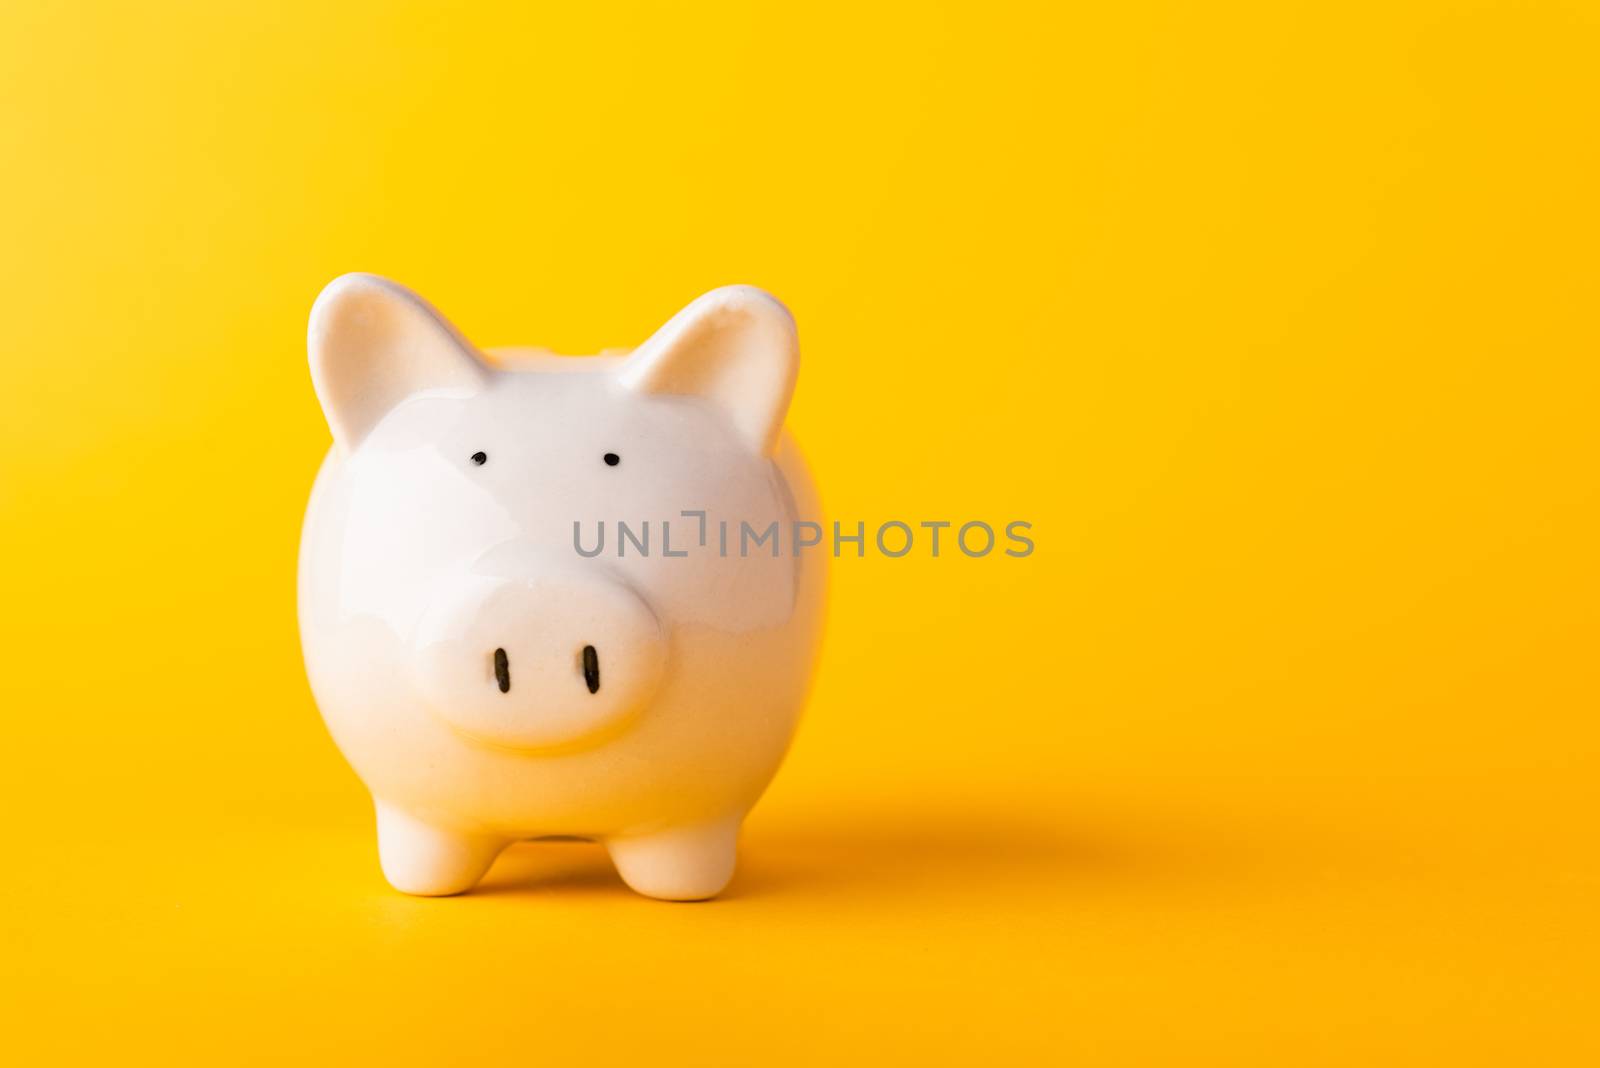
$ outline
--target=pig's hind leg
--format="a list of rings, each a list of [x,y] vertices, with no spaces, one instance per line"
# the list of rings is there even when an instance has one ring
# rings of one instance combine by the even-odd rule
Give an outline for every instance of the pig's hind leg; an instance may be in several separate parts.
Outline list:
[[[439,829],[381,801],[376,803],[380,864],[387,881],[396,889],[408,894],[423,896],[441,896],[461,893],[474,887],[508,843],[504,839]]]
[[[607,838],[606,844],[618,872],[630,888],[643,895],[662,900],[690,901],[711,898],[723,890],[733,875],[738,831],[743,815],[719,823],[669,829],[646,835]]]

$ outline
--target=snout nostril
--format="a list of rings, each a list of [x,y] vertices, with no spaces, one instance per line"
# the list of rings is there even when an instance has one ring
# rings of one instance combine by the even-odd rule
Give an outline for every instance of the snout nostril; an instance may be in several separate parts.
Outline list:
[[[498,648],[494,651],[493,658],[495,675],[499,690],[503,693],[509,692],[510,686],[509,663],[506,651],[502,648]]]
[[[586,645],[582,652],[582,662],[584,677],[589,691],[592,695],[597,692],[600,685],[600,679],[598,655],[594,646]]]

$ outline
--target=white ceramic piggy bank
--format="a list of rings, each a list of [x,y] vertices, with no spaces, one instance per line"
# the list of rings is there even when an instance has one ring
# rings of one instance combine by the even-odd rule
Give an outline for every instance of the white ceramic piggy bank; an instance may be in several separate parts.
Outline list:
[[[780,765],[803,703],[821,634],[826,552],[793,549],[790,530],[817,513],[812,480],[782,426],[797,374],[796,333],[787,310],[760,290],[732,286],[699,297],[631,355],[570,358],[530,349],[480,353],[414,293],[378,277],[350,274],[331,283],[313,306],[308,339],[312,379],[335,441],[312,490],[301,545],[298,612],[310,685],[335,741],[374,796],[381,867],[391,885],[410,894],[446,895],[471,889],[510,841],[566,835],[603,841],[626,884],[652,898],[699,899],[717,894],[731,877],[739,824]],[[743,523],[760,535],[776,523],[784,539],[740,545]]]

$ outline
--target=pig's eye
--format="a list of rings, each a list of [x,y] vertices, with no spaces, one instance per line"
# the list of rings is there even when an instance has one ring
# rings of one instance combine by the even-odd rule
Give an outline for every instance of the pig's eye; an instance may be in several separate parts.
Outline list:
[[[608,452],[603,457],[604,462],[609,466],[617,466],[620,462],[620,458],[617,454]]]
[[[481,466],[486,463],[487,457],[486,453],[479,451],[471,455],[470,460],[476,465]]]

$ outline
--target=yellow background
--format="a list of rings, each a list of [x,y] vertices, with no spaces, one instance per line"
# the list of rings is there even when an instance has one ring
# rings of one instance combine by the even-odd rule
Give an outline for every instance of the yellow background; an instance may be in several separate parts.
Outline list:
[[[1596,283],[1600,258],[1600,8],[1576,2],[783,5],[51,4],[11,1],[0,12],[0,711],[0,1046],[15,1056],[165,1062],[598,1063],[1593,1064],[1599,1055],[1600,624]],[[518,846],[468,898],[408,900],[380,880],[366,796],[325,735],[300,669],[292,594],[299,520],[327,435],[305,372],[304,317],[322,283],[352,268],[393,275],[430,297],[480,344],[535,343],[578,352],[633,344],[703,289],[751,281],[784,297],[803,328],[802,380],[791,417],[837,518],[1032,521],[1033,557],[841,560],[819,684],[791,758],[747,828],[740,873],[721,902],[673,907],[628,894],[596,846]]]

